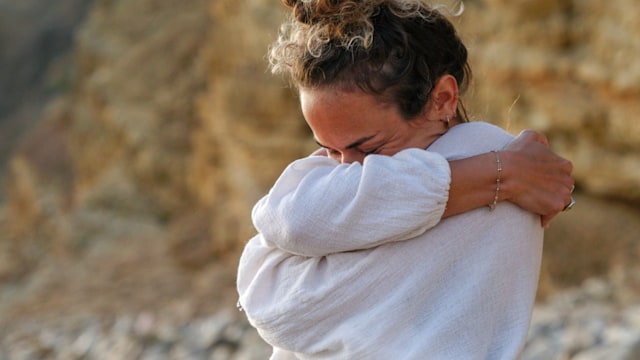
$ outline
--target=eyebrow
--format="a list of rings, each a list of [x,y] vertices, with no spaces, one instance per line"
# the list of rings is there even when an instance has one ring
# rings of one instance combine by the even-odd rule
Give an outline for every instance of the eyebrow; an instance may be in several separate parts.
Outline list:
[[[375,137],[375,135],[370,135],[372,136],[366,136],[357,140],[354,142],[346,146],[345,149],[352,149],[357,147],[363,144],[371,139]],[[316,139],[314,139],[316,143],[320,146],[324,148],[329,148],[329,147],[322,144]]]

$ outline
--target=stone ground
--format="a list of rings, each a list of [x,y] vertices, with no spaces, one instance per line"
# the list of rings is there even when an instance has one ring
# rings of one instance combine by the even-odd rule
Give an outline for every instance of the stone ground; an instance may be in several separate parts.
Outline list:
[[[237,256],[231,256],[199,271],[188,271],[176,265],[166,251],[150,238],[134,241],[124,238],[113,246],[93,247],[72,262],[52,257],[19,285],[5,286],[0,294],[0,360],[65,359],[206,359],[252,360],[267,359],[270,351],[235,306],[234,276]],[[614,272],[611,276],[588,279],[580,286],[564,290],[548,297],[536,307],[523,360],[640,360],[640,290],[628,286],[630,277],[640,278],[640,274],[627,271]]]
[[[40,314],[29,317],[24,314],[12,322],[3,324],[0,334],[0,360],[42,359],[153,359],[252,360],[267,359],[270,351],[246,321],[241,313],[229,307],[208,313],[185,315],[194,309],[185,303],[182,308],[166,309],[160,312],[148,309],[136,313],[104,314],[100,315],[82,314],[60,316],[56,314]],[[609,280],[591,279],[580,287],[557,295],[535,309],[529,337],[522,359],[527,360],[635,360],[640,358],[640,304],[621,307],[612,305],[615,288]]]

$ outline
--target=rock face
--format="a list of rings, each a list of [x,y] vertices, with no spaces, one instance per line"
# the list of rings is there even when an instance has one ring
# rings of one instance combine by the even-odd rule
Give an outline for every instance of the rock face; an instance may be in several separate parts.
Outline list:
[[[129,4],[125,2],[99,1],[94,4],[87,22],[76,34],[75,52],[77,80],[70,88],[68,94],[54,101],[49,107],[41,124],[24,139],[12,160],[6,185],[5,237],[0,244],[10,249],[5,252],[15,267],[5,266],[0,276],[11,278],[29,271],[44,253],[52,249],[63,252],[76,250],[93,242],[98,235],[123,229],[111,229],[108,220],[97,213],[107,213],[132,223],[163,225],[191,201],[186,179],[191,153],[190,137],[197,126],[195,99],[207,87],[203,52],[210,24],[204,1],[172,6],[171,2],[145,1]],[[144,12],[153,16],[139,18]]]
[[[201,128],[193,137],[193,163],[190,179],[191,189],[204,204],[211,208],[215,220],[213,235],[218,248],[225,249],[236,247],[254,234],[248,215],[252,206],[265,192],[290,160],[310,153],[312,149],[309,133],[301,117],[297,100],[290,89],[268,73],[265,55],[268,44],[275,39],[278,24],[283,17],[282,8],[269,1],[253,1],[240,3],[232,0],[212,1],[210,9],[214,20],[210,40],[211,45],[208,72],[208,90],[200,99]]]
[[[63,0],[45,3],[35,0],[14,1],[10,0],[0,0],[0,158],[0,177],[2,177],[11,153],[11,149],[25,132],[40,120],[40,112],[51,95],[63,90],[73,75],[73,71],[68,65],[68,54],[72,44],[74,31],[91,4],[91,0]],[[4,197],[0,189],[0,203]]]
[[[168,0],[95,0],[74,36],[73,51],[64,63],[48,63],[50,74],[62,68],[73,71],[36,124],[12,151],[3,181],[4,197],[0,211],[0,338],[11,332],[14,339],[51,339],[51,335],[17,326],[27,320],[37,324],[56,313],[84,315],[89,328],[70,326],[67,341],[77,341],[79,351],[91,351],[82,340],[113,336],[115,341],[146,327],[145,319],[160,319],[159,314],[180,314],[173,324],[195,319],[209,325],[208,314],[235,303],[234,274],[239,249],[253,233],[249,212],[288,162],[311,152],[315,145],[300,114],[295,93],[268,72],[264,55],[284,15],[284,8],[274,1],[193,0],[180,2]],[[594,1],[468,0],[463,16],[454,19],[468,45],[476,81],[465,101],[473,117],[498,124],[515,133],[526,127],[545,131],[554,149],[575,162],[577,208],[556,218],[547,232],[540,297],[552,305],[562,291],[596,275],[616,284],[609,297],[598,298],[598,306],[582,310],[601,319],[611,317],[610,309],[638,317],[633,307],[640,284],[636,261],[640,255],[640,128],[635,118],[640,109],[640,13],[634,0]],[[557,334],[546,330],[561,326],[556,322],[547,326],[534,322],[536,334],[527,353],[531,360]],[[595,337],[578,333],[564,342],[575,349],[560,348],[554,353],[573,357],[578,342]],[[170,331],[177,345],[192,330],[188,325]],[[629,351],[637,348],[637,322],[630,322]],[[98,325],[102,318],[122,319],[116,330]],[[0,120],[0,141],[8,134],[2,124],[16,113],[11,112]],[[537,320],[557,313],[543,307]],[[0,0],[0,10],[17,4]],[[58,1],[62,14],[74,13]],[[582,354],[596,345],[579,345]]]
[[[2,46],[0,57],[0,114],[2,118],[24,104],[25,100],[32,101],[39,97],[38,92],[47,92],[57,85],[51,80],[63,80],[46,77],[56,75],[51,73],[47,74],[48,65],[69,50],[72,43],[74,29],[83,17],[92,1],[86,0],[65,0],[54,3],[45,3],[35,0],[26,0],[18,2],[7,0],[0,0],[0,42]]]

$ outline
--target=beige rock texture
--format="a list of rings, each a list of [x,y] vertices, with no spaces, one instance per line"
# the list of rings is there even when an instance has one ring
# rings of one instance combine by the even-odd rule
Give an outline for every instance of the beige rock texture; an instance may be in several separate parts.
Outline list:
[[[95,0],[84,23],[77,29],[71,60],[75,75],[64,93],[49,102],[39,121],[12,152],[3,182],[4,201],[0,208],[0,322],[63,309],[108,312],[147,309],[176,311],[188,315],[235,303],[234,276],[239,251],[254,231],[250,221],[250,208],[266,191],[288,162],[311,152],[315,146],[299,111],[296,94],[284,80],[270,75],[264,55],[285,13],[278,1],[191,0],[178,2],[167,0]],[[633,290],[640,290],[640,278],[636,268],[640,250],[640,130],[637,119],[640,108],[640,12],[634,0],[595,1],[467,0],[463,16],[453,18],[469,48],[476,80],[465,101],[474,118],[499,124],[515,134],[526,127],[545,132],[555,150],[574,162],[577,208],[556,218],[547,232],[540,299],[593,276],[613,276]]]

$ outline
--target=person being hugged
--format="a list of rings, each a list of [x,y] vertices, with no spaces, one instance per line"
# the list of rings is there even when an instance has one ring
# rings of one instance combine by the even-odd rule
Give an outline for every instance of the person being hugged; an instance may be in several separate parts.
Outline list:
[[[550,151],[544,135],[528,130],[516,138],[488,122],[469,122],[460,95],[468,85],[471,76],[466,49],[449,20],[436,9],[419,0],[285,0],[292,13],[269,53],[273,72],[288,74],[299,93],[302,112],[321,150],[288,166],[267,194],[255,206],[251,215],[258,233],[246,244],[238,269],[239,304],[265,341],[275,348],[271,359],[515,359],[524,346],[537,285],[542,249],[543,227],[572,201],[571,163]]]

